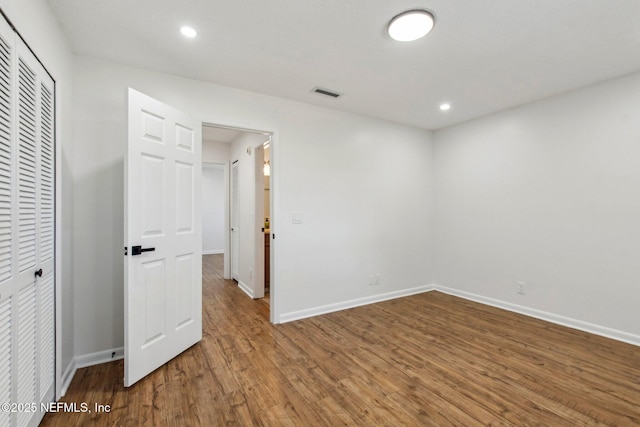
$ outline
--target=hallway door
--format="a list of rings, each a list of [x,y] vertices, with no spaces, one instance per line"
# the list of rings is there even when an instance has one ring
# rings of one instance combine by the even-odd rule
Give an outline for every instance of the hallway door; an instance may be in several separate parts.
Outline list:
[[[130,386],[202,339],[202,230],[201,207],[201,123],[188,115],[134,90],[129,88],[128,147],[125,169],[125,318],[125,386]]]

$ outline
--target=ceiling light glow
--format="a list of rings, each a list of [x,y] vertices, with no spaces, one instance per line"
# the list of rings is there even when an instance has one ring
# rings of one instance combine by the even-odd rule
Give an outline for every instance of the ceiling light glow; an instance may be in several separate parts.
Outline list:
[[[188,38],[193,38],[197,36],[197,31],[191,27],[187,26],[184,26],[180,28],[180,31],[182,35]]]
[[[450,110],[451,106],[449,103],[445,103],[441,104],[440,107],[439,107],[441,111],[446,111]]]
[[[434,16],[429,12],[425,10],[409,10],[411,11],[404,12],[394,17],[389,24],[388,28],[388,32],[391,38],[398,41],[413,41],[425,36],[433,29],[435,22]]]

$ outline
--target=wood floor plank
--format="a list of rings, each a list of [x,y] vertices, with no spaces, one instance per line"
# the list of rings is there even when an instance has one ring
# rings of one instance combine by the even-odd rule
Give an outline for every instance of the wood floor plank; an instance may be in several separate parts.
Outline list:
[[[270,325],[268,302],[248,298],[233,281],[222,279],[222,255],[203,256],[203,340],[128,389],[123,387],[123,361],[79,369],[63,401],[110,405],[110,413],[48,413],[41,426],[331,426],[535,426],[640,426],[640,348],[630,345],[440,293],[432,292],[370,305],[280,325]]]

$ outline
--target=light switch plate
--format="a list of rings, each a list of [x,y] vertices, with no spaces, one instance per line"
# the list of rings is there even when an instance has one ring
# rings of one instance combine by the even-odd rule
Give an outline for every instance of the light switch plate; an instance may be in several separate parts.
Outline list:
[[[295,224],[302,224],[304,221],[303,212],[299,211],[293,211],[292,216],[292,223]]]

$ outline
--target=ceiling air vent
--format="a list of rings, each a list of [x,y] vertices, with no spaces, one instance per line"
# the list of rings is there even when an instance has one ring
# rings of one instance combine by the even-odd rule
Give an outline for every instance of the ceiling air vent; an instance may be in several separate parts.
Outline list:
[[[334,98],[338,98],[342,96],[342,94],[337,92],[322,88],[318,87],[314,87],[311,92],[330,97]]]

